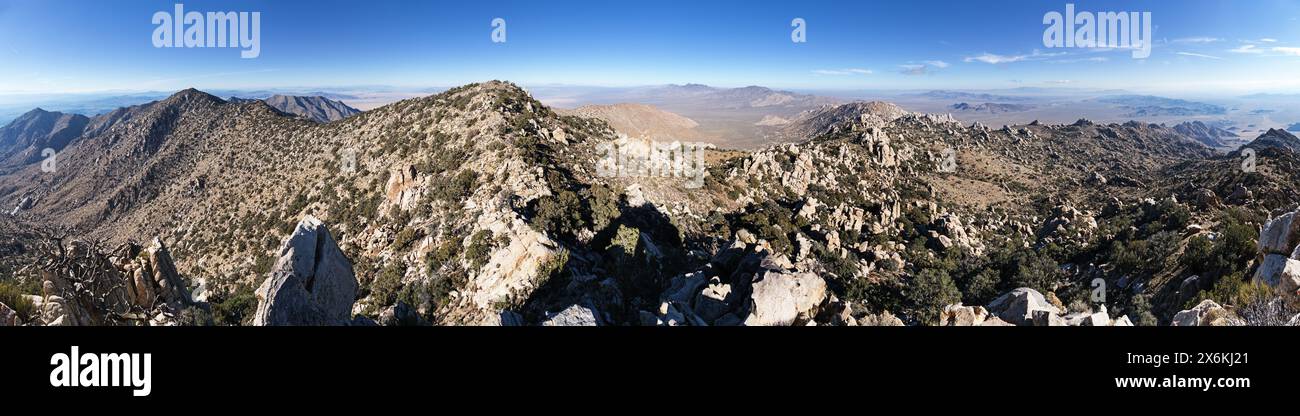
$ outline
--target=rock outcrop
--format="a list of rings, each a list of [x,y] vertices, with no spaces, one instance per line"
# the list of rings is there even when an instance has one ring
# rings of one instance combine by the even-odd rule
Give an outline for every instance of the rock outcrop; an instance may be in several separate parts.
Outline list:
[[[298,326],[315,325],[345,325],[351,321],[351,313],[358,286],[351,261],[344,255],[323,222],[312,216],[306,216],[299,222],[291,235],[282,245],[279,256],[268,277],[256,292],[259,302],[253,322],[255,326],[294,325]]]
[[[1280,294],[1293,299],[1300,296],[1300,245],[1300,221],[1296,220],[1300,214],[1300,209],[1269,220],[1262,226],[1257,246],[1258,250],[1257,267],[1253,279],[1274,288]]]
[[[765,270],[752,284],[752,292],[750,296],[752,307],[750,314],[744,321],[745,326],[787,326],[793,324],[802,317],[806,320],[811,319],[809,314],[824,300],[826,293],[826,285],[823,279],[812,273],[794,273],[771,270]]]
[[[6,305],[0,302],[0,327],[9,326],[21,326],[23,323],[17,312]]]
[[[783,256],[777,256],[756,244],[746,244],[739,239],[712,259],[705,269],[673,278],[662,296],[658,311],[641,311],[641,325],[786,326],[812,322],[828,295],[826,282],[816,274],[798,270]]]
[[[1032,325],[1035,319],[1034,314],[1038,312],[1054,314],[1061,314],[1060,309],[1048,302],[1040,292],[1031,288],[1018,288],[992,301],[988,306],[989,312],[1009,323],[1017,325]]]
[[[1171,326],[1239,326],[1244,323],[1232,312],[1211,300],[1208,299],[1203,301],[1195,307],[1191,309],[1178,312],[1173,318]]]
[[[575,304],[563,310],[548,317],[548,319],[541,324],[544,326],[598,326],[600,321],[595,313],[592,309],[585,306]]]

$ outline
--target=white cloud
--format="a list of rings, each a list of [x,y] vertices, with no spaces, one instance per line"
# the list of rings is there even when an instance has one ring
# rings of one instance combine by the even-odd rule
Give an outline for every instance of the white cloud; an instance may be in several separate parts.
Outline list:
[[[1223,58],[1220,57],[1203,54],[1187,52],[1176,52],[1177,55],[1196,57],[1203,58],[1219,60]]]
[[[900,73],[907,75],[926,75],[928,66],[921,64],[909,64],[907,65],[900,65]]]
[[[1275,47],[1271,49],[1275,52],[1280,53],[1284,55],[1295,56],[1300,56],[1300,47]]]
[[[822,75],[834,75],[838,76],[851,75],[869,75],[874,72],[868,69],[852,68],[847,69],[821,70],[813,70],[814,73]]]
[[[1222,41],[1223,39],[1219,38],[1209,37],[1190,37],[1188,38],[1181,38],[1173,40],[1174,43],[1209,43]]]
[[[1000,64],[1018,62],[1023,61],[1029,57],[1025,55],[1004,56],[988,53],[984,53],[980,55],[964,58],[964,62],[981,62],[991,64]]]
[[[1067,52],[1045,52],[1035,49],[1028,55],[1000,55],[989,53],[985,53],[978,55],[963,58],[963,62],[981,62],[991,64],[1000,64],[1027,61],[1036,61],[1043,60],[1054,57],[1067,55]]]
[[[1087,58],[1079,58],[1063,59],[1048,61],[1048,63],[1059,63],[1066,64],[1070,63],[1093,62],[1106,62],[1110,59],[1106,57],[1089,57]]]
[[[1073,82],[1072,80],[1064,79],[1062,80],[1055,80],[1047,81],[1048,83],[1055,84],[1069,84]]]
[[[1263,52],[1263,49],[1257,49],[1255,45],[1248,44],[1242,45],[1237,48],[1228,50],[1228,52],[1234,53],[1247,54],[1258,54]]]
[[[946,68],[950,65],[946,62],[941,60],[932,60],[930,61],[924,61],[925,64],[931,66],[938,68]]]
[[[1278,42],[1278,40],[1273,38],[1262,38],[1258,40],[1261,42],[1270,43],[1274,43]]]

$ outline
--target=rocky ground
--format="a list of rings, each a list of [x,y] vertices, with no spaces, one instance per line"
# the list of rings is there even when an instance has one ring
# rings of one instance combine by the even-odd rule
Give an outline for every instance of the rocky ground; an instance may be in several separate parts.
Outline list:
[[[557,114],[508,82],[486,82],[392,104],[324,125],[288,116],[259,102],[232,103],[189,89],[162,101],[98,116],[60,152],[54,173],[24,159],[0,167],[0,205],[7,208],[0,224],[0,324],[429,325],[1270,325],[1295,323],[1300,261],[1300,223],[1290,221],[1300,200],[1296,136],[1274,130],[1234,153],[1217,152],[1170,127],[1137,123],[1003,126],[962,125],[949,117],[908,113],[886,103],[855,103],[806,113],[778,127],[805,140],[746,152],[708,150],[708,172],[699,188],[682,177],[601,175],[602,144],[624,140],[603,120]]]

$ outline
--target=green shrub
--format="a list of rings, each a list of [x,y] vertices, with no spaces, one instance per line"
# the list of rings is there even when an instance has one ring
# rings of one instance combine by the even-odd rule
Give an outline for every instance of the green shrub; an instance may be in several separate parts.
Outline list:
[[[557,196],[549,196],[541,198],[537,205],[536,213],[533,218],[533,224],[539,229],[557,237],[570,236],[576,235],[584,225],[582,214],[584,210],[582,202],[574,192],[562,189]]]
[[[252,288],[246,285],[240,285],[233,293],[227,294],[211,300],[212,311],[211,318],[215,325],[234,326],[251,324],[258,302]]]
[[[34,304],[23,295],[25,295],[19,286],[15,285],[10,281],[0,281],[0,302],[12,309],[16,312],[25,320],[32,316],[34,309]]]
[[[395,236],[393,244],[393,249],[398,250],[404,249],[420,237],[418,231],[413,228],[404,228]]]
[[[390,305],[396,302],[399,292],[402,288],[403,284],[403,279],[407,268],[406,264],[400,261],[393,261],[384,268],[371,284],[371,289],[370,294],[373,304],[377,306],[385,306]]]
[[[466,249],[465,253],[465,257],[470,263],[472,269],[477,270],[487,263],[492,249],[492,233],[487,230],[481,230],[472,236],[470,244]]]
[[[1029,287],[1044,293],[1053,291],[1061,276],[1058,264],[1049,257],[1040,255],[1032,250],[1024,249],[1017,254],[1013,264],[1014,273],[1010,280],[1013,287]]]
[[[999,293],[998,288],[1002,282],[1001,272],[994,269],[983,269],[969,277],[964,288],[962,298],[965,303],[976,305],[980,305],[985,304],[995,298]]]
[[[940,312],[944,306],[961,301],[961,293],[947,273],[939,270],[928,269],[922,271],[913,278],[907,289],[907,298],[913,307],[915,317],[921,322],[928,325],[934,325],[938,323]]]

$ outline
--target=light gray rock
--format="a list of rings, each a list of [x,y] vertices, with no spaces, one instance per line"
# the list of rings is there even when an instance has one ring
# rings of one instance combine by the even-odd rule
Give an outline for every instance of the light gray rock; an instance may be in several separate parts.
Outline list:
[[[259,303],[254,319],[254,326],[292,325],[301,326],[312,325],[345,325],[351,321],[351,312],[358,286],[351,262],[343,253],[323,222],[309,214],[300,221],[292,234],[281,247],[279,256],[269,276],[259,288],[257,292]]]
[[[544,326],[598,326],[598,320],[594,311],[587,307],[575,304],[557,313],[551,315],[541,324]]]
[[[1300,221],[1294,220],[1299,210],[1282,215],[1277,218],[1271,219],[1262,227],[1258,244],[1259,252],[1266,254],[1279,254],[1285,256],[1290,256],[1300,242]]]
[[[867,314],[856,320],[859,326],[904,326],[904,322],[888,311],[883,311],[879,314]]]
[[[988,318],[988,312],[983,306],[964,306],[960,303],[949,305],[944,308],[940,315],[940,326],[979,326]]]
[[[1229,311],[1212,300],[1206,299],[1192,309],[1180,311],[1172,318],[1171,326],[1237,326],[1242,325],[1242,321]]]
[[[18,326],[22,325],[22,321],[19,317],[17,312],[6,305],[0,302],[0,327],[11,326]]]
[[[1098,312],[1085,316],[1083,320],[1081,321],[1080,326],[1111,326],[1111,320],[1105,310],[1103,310]]]
[[[1275,254],[1267,254],[1256,270],[1254,275],[1254,279],[1271,287],[1276,287],[1280,284],[1283,271],[1287,268],[1288,263],[1295,261],[1283,255]]]
[[[1041,293],[1031,288],[1022,287],[1005,294],[991,302],[988,306],[988,310],[1005,321],[1020,326],[1026,326],[1032,324],[1034,311],[1049,311],[1055,314],[1061,314],[1059,308],[1049,303]]]
[[[1035,310],[1033,313],[1032,326],[1068,326],[1067,321],[1054,312],[1046,310]]]
[[[743,324],[747,326],[786,326],[794,324],[801,314],[811,316],[813,311],[826,298],[826,282],[820,277],[811,273],[789,273],[771,270],[765,270],[752,284],[752,292],[750,298],[752,309]]]
[[[713,278],[710,282],[699,294],[695,300],[694,312],[701,318],[706,321],[712,322],[728,312],[731,309],[733,301],[731,286],[720,282],[717,278]]]

